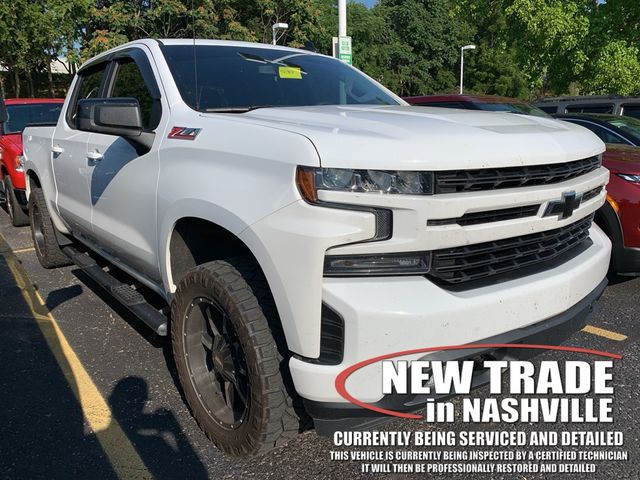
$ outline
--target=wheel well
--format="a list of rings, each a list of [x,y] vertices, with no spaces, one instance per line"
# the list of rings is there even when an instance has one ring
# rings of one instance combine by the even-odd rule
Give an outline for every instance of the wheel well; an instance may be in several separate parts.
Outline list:
[[[171,276],[174,284],[177,284],[186,273],[193,268],[204,263],[240,255],[249,255],[258,263],[247,246],[235,235],[221,226],[202,219],[189,217],[181,219],[175,225],[170,241],[169,247]]]
[[[33,181],[38,188],[41,188],[41,184],[38,177],[34,171],[30,170],[26,174],[28,179]]]

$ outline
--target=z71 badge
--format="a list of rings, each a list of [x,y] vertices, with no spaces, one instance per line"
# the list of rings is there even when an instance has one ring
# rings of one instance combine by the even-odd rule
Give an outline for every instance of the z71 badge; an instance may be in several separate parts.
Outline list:
[[[194,140],[200,132],[202,128],[197,128],[181,127],[173,126],[167,138],[190,140]]]

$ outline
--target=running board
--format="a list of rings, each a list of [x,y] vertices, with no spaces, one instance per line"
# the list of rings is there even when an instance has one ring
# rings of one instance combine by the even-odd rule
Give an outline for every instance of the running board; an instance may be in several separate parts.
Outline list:
[[[141,294],[129,286],[119,281],[105,271],[87,254],[78,252],[74,247],[66,246],[61,249],[72,261],[79,268],[103,288],[114,298],[129,310],[144,323],[161,336],[167,336],[167,317],[160,312],[147,302]]]

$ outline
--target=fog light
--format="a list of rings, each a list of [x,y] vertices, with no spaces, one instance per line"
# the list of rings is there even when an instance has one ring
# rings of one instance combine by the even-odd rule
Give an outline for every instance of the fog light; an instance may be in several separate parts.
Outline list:
[[[360,255],[329,255],[325,256],[324,271],[324,276],[373,276],[396,275],[422,275],[428,273],[430,265],[430,254],[427,252],[409,253],[368,254]]]

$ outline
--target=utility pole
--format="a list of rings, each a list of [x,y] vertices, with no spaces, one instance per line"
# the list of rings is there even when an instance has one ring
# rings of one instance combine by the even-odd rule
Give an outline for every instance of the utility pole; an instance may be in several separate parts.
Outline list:
[[[333,56],[349,64],[352,64],[352,52],[351,37],[347,37],[347,19],[346,0],[338,0],[338,37],[333,37]]]
[[[476,49],[476,45],[471,44],[461,47],[461,52],[460,73],[460,93],[462,96],[463,92],[463,86],[464,64],[464,51],[467,50],[472,50]]]

